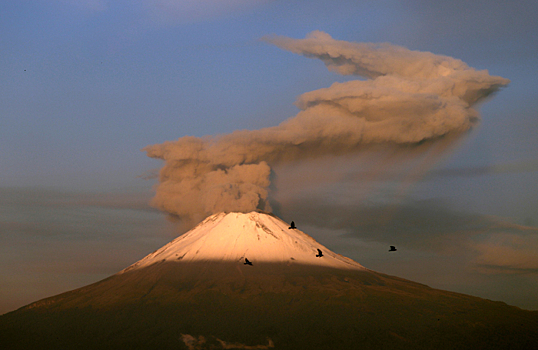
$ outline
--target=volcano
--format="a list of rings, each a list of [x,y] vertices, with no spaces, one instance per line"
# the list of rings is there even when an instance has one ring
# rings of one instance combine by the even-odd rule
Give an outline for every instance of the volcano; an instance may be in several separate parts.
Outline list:
[[[331,251],[298,229],[289,229],[288,224],[268,213],[252,212],[248,213],[221,213],[210,216],[193,229],[111,277],[93,284],[30,304],[0,317],[0,338],[3,349],[318,349],[530,349],[538,345],[538,312],[523,310],[503,303],[431,288],[425,285],[370,270],[356,262]]]

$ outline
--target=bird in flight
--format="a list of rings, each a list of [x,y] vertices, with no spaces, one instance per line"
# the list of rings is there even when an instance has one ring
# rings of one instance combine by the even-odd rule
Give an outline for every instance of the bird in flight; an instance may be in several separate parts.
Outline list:
[[[397,251],[397,250],[395,246],[390,246],[389,252]]]
[[[316,249],[318,250],[318,255],[317,253],[316,257],[322,257],[323,255],[322,251],[320,249]]]
[[[244,265],[248,265],[252,266],[252,262],[250,262],[246,257],[245,260]]]

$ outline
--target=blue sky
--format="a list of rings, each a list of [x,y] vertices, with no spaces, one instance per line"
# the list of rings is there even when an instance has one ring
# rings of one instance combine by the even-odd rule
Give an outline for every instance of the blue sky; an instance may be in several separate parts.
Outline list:
[[[396,185],[369,183],[368,195],[362,195],[366,186],[355,181],[361,168],[340,160],[323,160],[318,163],[283,166],[274,182],[274,200],[281,204],[280,213],[286,221],[300,217],[313,236],[335,251],[351,257],[367,267],[434,286],[503,301],[526,308],[538,309],[533,293],[538,286],[538,258],[529,247],[538,249],[538,143],[535,133],[538,123],[537,80],[538,28],[535,19],[538,7],[535,1],[374,1],[208,1],[143,0],[129,1],[83,0],[1,1],[0,42],[0,142],[0,245],[0,279],[10,281],[7,289],[0,291],[0,312],[7,311],[38,299],[95,281],[118,271],[173,238],[177,231],[164,215],[148,205],[155,179],[148,179],[163,163],[147,157],[141,148],[188,135],[198,136],[224,134],[240,129],[257,129],[276,125],[299,112],[293,103],[303,93],[351,79],[329,72],[321,62],[287,52],[258,39],[273,34],[302,39],[313,30],[324,31],[336,39],[357,42],[384,42],[461,59],[470,66],[511,80],[511,84],[481,106],[482,123],[431,169],[430,177],[420,179],[407,186],[404,198],[394,202]],[[384,232],[350,219],[388,211],[379,203],[392,202],[415,219],[426,213],[438,227],[413,229],[390,222]],[[299,208],[314,200],[328,205],[311,209],[318,215],[337,215],[339,225],[322,225]],[[435,249],[440,240],[458,241],[449,251]],[[401,249],[387,260],[385,246],[394,243]],[[329,163],[337,166],[332,174],[314,176]],[[292,184],[305,179],[306,184],[297,190]],[[494,252],[506,259],[493,262]],[[399,228],[411,233],[399,236]],[[511,257],[518,254],[524,261]]]

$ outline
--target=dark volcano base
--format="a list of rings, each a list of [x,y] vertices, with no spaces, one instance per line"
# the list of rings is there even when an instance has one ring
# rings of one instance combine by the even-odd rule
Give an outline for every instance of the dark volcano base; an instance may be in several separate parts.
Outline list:
[[[265,264],[255,263],[251,266],[210,262],[188,263],[158,263],[143,269],[129,271],[82,288],[42,300],[0,317],[0,340],[4,349],[188,349],[181,335],[189,335],[195,338],[190,349],[232,349],[241,347],[226,347],[218,340],[245,345],[252,350],[274,345],[274,349],[531,349],[538,344],[538,312],[522,310],[502,303],[435,289],[402,279],[370,271],[348,271],[309,266]]]

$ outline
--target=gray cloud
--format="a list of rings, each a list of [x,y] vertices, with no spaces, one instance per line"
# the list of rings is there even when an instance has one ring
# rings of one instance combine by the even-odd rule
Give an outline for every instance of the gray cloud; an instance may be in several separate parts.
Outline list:
[[[284,49],[310,57],[321,59],[329,69],[341,74],[354,74],[368,79],[334,84],[330,87],[303,94],[297,101],[300,113],[276,126],[252,131],[243,130],[224,135],[200,138],[187,136],[174,141],[145,147],[148,156],[164,160],[166,165],[161,169],[153,205],[187,221],[194,223],[217,211],[248,211],[256,209],[271,210],[268,201],[271,167],[277,164],[314,158],[326,155],[339,155],[355,153],[374,146],[401,148],[429,143],[442,139],[453,140],[478,123],[479,115],[473,106],[508,83],[507,79],[491,76],[485,71],[477,71],[459,60],[426,52],[419,52],[388,44],[363,44],[334,40],[327,34],[315,31],[305,39],[294,39],[282,37],[267,37],[263,39]]]
[[[118,192],[96,193],[66,191],[50,189],[34,188],[0,188],[0,206],[18,206],[22,207],[37,206],[52,208],[102,207],[148,211],[154,211],[156,210],[148,205],[148,201],[151,197],[150,192],[142,192],[124,191]]]
[[[427,172],[419,179],[422,181],[428,181],[442,178],[465,177],[473,177],[493,174],[516,173],[533,172],[538,171],[538,161],[530,160],[530,161],[490,165],[469,167],[449,168],[433,170]],[[402,172],[394,172],[387,171],[375,175],[375,181],[384,181],[397,180],[402,178]],[[368,172],[359,172],[345,175],[345,180],[350,181],[355,181],[365,179],[371,179],[372,175]]]
[[[340,232],[342,238],[356,238],[362,241],[382,243],[386,245],[395,245],[401,248],[435,254],[439,256],[447,256],[464,261],[468,269],[487,274],[538,274],[538,228],[511,223],[506,219],[455,210],[440,199],[418,200],[408,200],[397,203],[390,202],[383,204],[351,204],[329,203],[326,198],[310,197],[306,196],[283,201],[282,206],[285,211],[293,213],[293,219],[297,224]]]
[[[0,279],[3,283],[0,289],[0,314],[42,298],[86,285],[107,277],[128,266],[157,248],[165,244],[178,234],[175,226],[163,219],[163,214],[147,204],[151,193],[141,192],[92,194],[38,189],[0,188]]]
[[[294,200],[290,200],[282,204],[286,211],[294,213],[294,220],[309,225],[343,231],[345,236],[359,238],[366,241],[373,241],[402,246],[412,249],[441,253],[448,253],[460,249],[468,243],[467,239],[471,232],[475,234],[493,229],[496,224],[486,217],[481,215],[450,210],[446,204],[440,200],[406,201],[401,203],[369,204],[345,204],[331,203],[321,198],[302,197]]]
[[[430,172],[425,176],[427,180],[446,177],[470,177],[491,174],[514,173],[533,172],[538,170],[538,162],[535,160],[530,161],[513,163],[500,164],[476,167],[468,167],[443,169]]]
[[[482,272],[489,273],[532,274],[538,274],[538,228],[521,227],[511,227],[506,230],[492,234],[483,240],[475,244],[475,249],[479,253],[474,262],[478,270]]]

